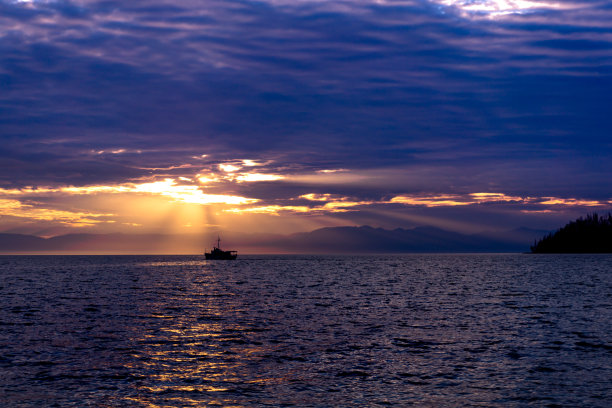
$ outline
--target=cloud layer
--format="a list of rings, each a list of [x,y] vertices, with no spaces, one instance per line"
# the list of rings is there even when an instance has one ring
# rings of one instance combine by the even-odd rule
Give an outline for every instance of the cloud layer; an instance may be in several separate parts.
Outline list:
[[[260,208],[309,207],[315,199],[297,205],[295,199],[310,194],[341,198],[353,208],[366,203],[391,204],[395,197],[451,197],[461,203],[478,193],[560,200],[566,203],[608,203],[612,195],[611,167],[612,37],[612,3],[608,1],[397,0],[361,1],[161,1],[132,2],[106,1],[0,1],[0,188],[7,189],[137,185],[173,180],[174,186],[191,186],[203,196],[241,197]],[[529,210],[530,202],[522,202],[517,212]],[[342,205],[326,203],[331,213]]]

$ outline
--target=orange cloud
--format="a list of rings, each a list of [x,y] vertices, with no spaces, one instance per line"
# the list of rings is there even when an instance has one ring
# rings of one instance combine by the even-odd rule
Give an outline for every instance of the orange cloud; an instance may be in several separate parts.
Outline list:
[[[317,202],[325,202],[324,206],[317,206],[312,209],[315,210],[327,210],[331,212],[340,212],[349,211],[347,207],[353,207],[374,204],[374,201],[353,201],[350,197],[336,196],[329,194],[318,194],[311,193],[307,194],[301,195],[297,198],[299,198]]]
[[[397,203],[409,205],[432,207],[449,206],[461,206],[473,204],[475,202],[466,201],[461,196],[455,195],[445,195],[421,196],[409,195],[411,196],[397,196],[392,198],[389,202],[392,203]]]
[[[308,194],[301,195],[297,198],[300,198],[312,201],[329,201],[331,198],[331,194],[318,194],[310,193]]]
[[[73,226],[91,226],[114,222],[118,225],[147,227],[164,223],[164,228],[183,228],[187,225],[198,226],[221,223],[231,214],[304,215],[322,216],[361,210],[373,206],[381,207],[392,204],[421,207],[446,207],[501,204],[515,207],[516,211],[542,213],[563,211],[571,207],[592,207],[609,206],[612,202],[577,198],[541,197],[518,196],[497,192],[481,192],[462,194],[401,194],[389,199],[367,200],[327,193],[305,193],[291,199],[296,205],[274,197],[268,200],[251,198],[235,194],[207,194],[206,186],[215,183],[215,188],[222,189],[225,183],[243,183],[264,181],[273,182],[284,179],[284,175],[246,172],[230,173],[212,171],[208,173],[199,173],[192,177],[183,177],[157,179],[153,175],[149,181],[106,185],[47,187],[28,187],[17,189],[0,189],[0,214],[35,221],[51,221]],[[315,178],[353,177],[345,173],[316,173]],[[42,199],[54,199],[53,208],[41,203]],[[71,197],[70,204],[60,208],[63,197]],[[79,207],[93,210],[74,210],[70,207],[78,203]],[[291,181],[295,181],[294,176],[287,176]]]
[[[549,197],[545,197],[546,201],[540,201],[539,204],[544,205],[550,205],[573,206],[583,206],[592,207],[606,205],[609,203],[607,202],[603,202],[592,200],[584,200],[573,198],[566,199],[562,198]]]
[[[271,205],[263,206],[243,208],[235,208],[225,209],[224,212],[240,214],[246,213],[269,214],[274,215],[278,215],[282,212],[307,213],[312,212],[311,208],[304,206],[289,206]]]
[[[242,161],[242,165],[249,167],[259,166],[263,166],[269,163],[270,163],[270,161],[264,162],[263,163],[253,160],[247,159],[243,159]]]
[[[525,198],[518,196],[509,196],[505,194],[501,193],[472,193],[468,195],[478,202],[520,202],[525,201]]]
[[[329,173],[346,172],[350,170],[341,168],[339,169],[326,169],[316,171],[319,173]]]
[[[242,204],[250,204],[260,200],[230,195],[206,194],[201,191],[198,186],[192,185],[177,185],[175,180],[169,178],[162,181],[134,185],[130,192],[155,194],[173,198],[175,200],[195,204],[229,204],[233,205]]]
[[[283,179],[284,177],[280,175],[272,174],[250,173],[240,173],[235,179],[239,182],[248,182],[267,181],[271,181]]]
[[[169,178],[163,179],[165,180],[139,184],[129,183],[105,186],[96,185],[92,186],[76,187],[71,186],[54,188],[43,187],[39,188],[28,187],[21,189],[0,189],[0,195],[17,196],[45,195],[52,194],[84,195],[104,193],[108,194],[123,193],[136,193],[156,195],[169,197],[177,201],[195,204],[228,204],[233,205],[252,204],[260,200],[240,196],[217,194],[206,194],[201,191],[199,186],[195,185],[187,185],[177,184],[176,180]]]
[[[79,227],[90,226],[102,223],[113,223],[116,221],[105,219],[100,219],[114,216],[114,214],[59,210],[41,207],[36,207],[31,204],[24,204],[17,200],[11,199],[0,199],[0,211],[2,215],[41,221],[53,221],[75,227]]]
[[[311,193],[299,196],[298,198],[316,202],[317,204],[311,207],[307,206],[277,205],[260,206],[254,207],[232,208],[223,211],[234,213],[250,213],[271,214],[278,215],[283,212],[294,213],[312,213],[316,214],[331,213],[336,213],[353,211],[352,207],[367,205],[375,203],[371,201],[353,201],[347,197],[335,197],[330,194],[317,194]]]
[[[465,195],[451,195],[447,194],[439,195],[405,195],[393,197],[389,202],[394,203],[399,203],[407,205],[413,205],[430,207],[451,206],[461,206],[486,203],[508,203],[527,204],[547,206],[563,206],[567,207],[576,206],[584,206],[589,207],[609,205],[609,201],[604,201],[588,200],[573,198],[539,197],[529,197],[513,196],[500,193],[472,193]]]
[[[219,164],[218,166],[221,171],[228,173],[232,173],[237,171],[240,170],[241,167],[233,165],[234,164]]]

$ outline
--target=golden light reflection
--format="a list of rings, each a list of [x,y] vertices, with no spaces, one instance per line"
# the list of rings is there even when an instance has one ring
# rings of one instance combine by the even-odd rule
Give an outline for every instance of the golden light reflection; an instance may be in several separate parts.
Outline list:
[[[257,322],[246,324],[239,323],[236,318],[246,307],[239,296],[227,293],[227,283],[210,267],[200,267],[197,271],[186,273],[183,280],[185,287],[178,293],[169,291],[163,279],[157,282],[163,296],[150,298],[135,305],[139,312],[142,323],[131,328],[130,343],[135,345],[127,369],[143,378],[134,384],[136,395],[132,394],[121,401],[147,407],[168,406],[199,406],[212,404],[227,407],[239,407],[244,400],[227,391],[246,384],[287,384],[291,370],[271,372],[265,370],[265,360],[276,351],[277,346],[259,341],[259,328]],[[257,371],[253,370],[254,364],[262,362]]]

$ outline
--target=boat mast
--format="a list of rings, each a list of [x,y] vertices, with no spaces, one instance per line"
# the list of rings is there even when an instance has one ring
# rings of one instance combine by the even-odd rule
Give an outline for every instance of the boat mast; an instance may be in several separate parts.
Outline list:
[[[219,250],[220,248],[220,237],[218,234],[217,247]]]

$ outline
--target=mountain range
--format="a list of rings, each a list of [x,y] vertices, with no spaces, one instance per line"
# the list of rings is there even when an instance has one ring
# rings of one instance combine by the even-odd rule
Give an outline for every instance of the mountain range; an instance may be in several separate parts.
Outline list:
[[[426,226],[409,229],[399,228],[391,230],[366,226],[348,227],[327,227],[308,232],[295,233],[290,235],[272,234],[242,234],[229,232],[221,234],[223,239],[222,244],[223,249],[237,249],[241,254],[256,253],[389,253],[422,252],[527,252],[531,244],[550,231],[521,228],[505,231],[486,232],[477,234],[464,234]],[[0,233],[0,253],[58,253],[93,254],[196,254],[204,252],[206,248],[210,249],[217,236],[217,232],[205,234],[69,234],[46,238],[31,235]]]

